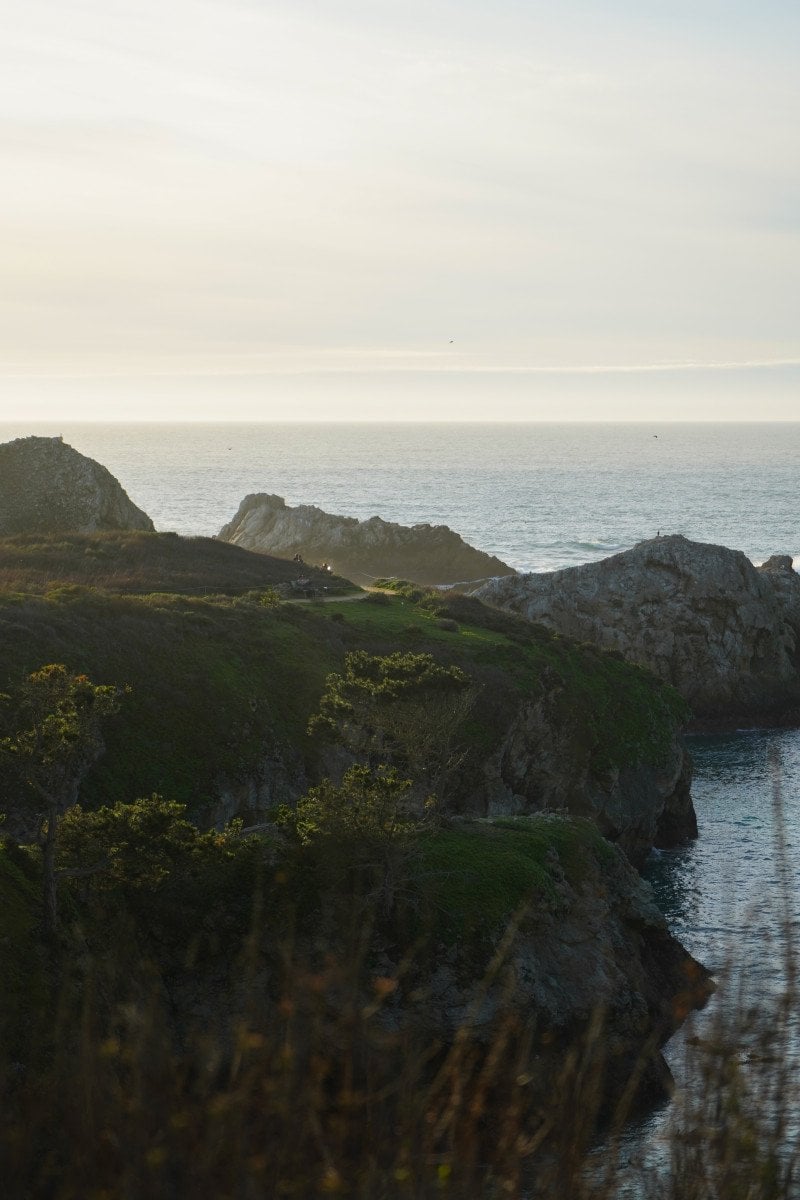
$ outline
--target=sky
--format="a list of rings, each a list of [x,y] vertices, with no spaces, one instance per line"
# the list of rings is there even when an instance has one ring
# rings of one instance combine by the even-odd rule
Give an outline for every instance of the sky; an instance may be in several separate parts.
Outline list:
[[[0,270],[0,420],[457,420],[797,419],[800,414],[800,6],[776,0],[585,0],[191,0],[4,0],[0,63]]]

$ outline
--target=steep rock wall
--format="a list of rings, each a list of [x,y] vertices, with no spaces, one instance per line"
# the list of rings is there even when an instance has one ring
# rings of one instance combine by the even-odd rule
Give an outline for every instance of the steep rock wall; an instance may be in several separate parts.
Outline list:
[[[711,989],[708,973],[671,934],[649,888],[620,851],[592,835],[583,823],[543,816],[474,828],[473,840],[483,844],[487,872],[501,860],[492,851],[492,842],[502,838],[502,852],[517,857],[513,839],[539,838],[550,843],[546,856],[548,878],[542,883],[540,874],[531,871],[532,890],[505,934],[505,948],[497,971],[484,979],[485,962],[479,952],[479,928],[459,926],[459,913],[439,942],[436,965],[406,1013],[447,1043],[468,1028],[471,1039],[490,1044],[500,1022],[516,1019],[520,1039],[531,1035],[539,1087],[546,1089],[562,1071],[568,1046],[596,1064],[604,1078],[603,1089],[615,1095],[650,1040],[643,1091],[658,1093],[670,1077],[658,1051],[691,1009],[704,1003]],[[457,886],[458,856],[452,854],[453,886]],[[463,842],[470,825],[449,835]],[[588,1044],[585,1037],[599,1014],[603,1013]],[[400,992],[398,1010],[410,1001]]]
[[[538,700],[522,705],[510,724],[500,746],[484,763],[480,791],[487,816],[552,811],[588,818],[605,837],[619,845],[634,865],[640,866],[654,846],[665,848],[697,836],[697,821],[691,797],[692,764],[676,722],[664,731],[664,746],[656,755],[648,754],[629,764],[600,766],[587,746],[584,730],[577,721],[564,720],[557,695],[548,692]]]

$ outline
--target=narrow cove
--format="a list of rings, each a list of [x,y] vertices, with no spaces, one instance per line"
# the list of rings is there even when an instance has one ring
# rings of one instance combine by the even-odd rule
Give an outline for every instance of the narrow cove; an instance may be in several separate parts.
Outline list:
[[[743,1108],[769,1129],[783,1163],[796,1151],[800,1134],[796,1119],[798,1092],[796,1067],[800,1054],[795,963],[800,915],[797,862],[800,849],[800,731],[793,729],[744,729],[729,733],[694,735],[687,739],[694,762],[693,796],[699,825],[698,840],[671,850],[653,852],[643,871],[674,934],[711,972],[719,987],[705,1009],[692,1015],[664,1049],[677,1089],[673,1102],[635,1121],[620,1140],[624,1182],[619,1197],[672,1196],[668,1186],[677,1145],[687,1152],[680,1124],[691,1127],[699,1109],[724,1132],[733,1123],[727,1094],[707,1081],[711,1058],[730,1075],[735,1069]]]

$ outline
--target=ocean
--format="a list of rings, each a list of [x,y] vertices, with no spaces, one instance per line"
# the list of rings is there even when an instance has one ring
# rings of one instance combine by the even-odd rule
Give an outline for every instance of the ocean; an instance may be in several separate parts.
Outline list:
[[[800,512],[797,501],[800,455],[800,424],[357,424],[190,424],[15,424],[0,425],[0,442],[28,434],[62,435],[71,446],[106,465],[161,530],[214,536],[232,517],[245,494],[262,491],[282,495],[289,504],[315,504],[329,512],[365,518],[375,515],[405,524],[447,524],[478,548],[494,553],[518,570],[545,571],[603,558],[662,531],[741,549],[756,563],[778,552],[800,557]]]

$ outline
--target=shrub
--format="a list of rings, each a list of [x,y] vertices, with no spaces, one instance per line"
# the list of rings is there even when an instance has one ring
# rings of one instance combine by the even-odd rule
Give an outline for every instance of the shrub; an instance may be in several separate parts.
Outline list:
[[[278,822],[289,832],[295,843],[295,863],[306,883],[300,882],[300,891],[307,891],[309,881],[329,914],[343,906],[365,903],[369,909],[376,904],[386,914],[393,910],[399,882],[407,876],[406,863],[414,848],[413,837],[427,815],[433,811],[432,800],[422,816],[413,816],[409,809],[410,781],[401,779],[395,770],[384,766],[373,770],[360,764],[348,769],[339,785],[327,779],[299,800],[295,810],[281,809]]]
[[[336,740],[372,768],[383,762],[397,767],[404,776],[411,779],[424,796],[435,793],[440,799],[446,799],[448,777],[454,772],[462,757],[456,741],[473,703],[476,689],[470,677],[459,666],[439,664],[429,653],[397,652],[387,656],[374,656],[360,650],[346,655],[344,673],[329,674],[319,711],[309,722],[309,733]]]

